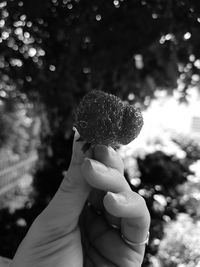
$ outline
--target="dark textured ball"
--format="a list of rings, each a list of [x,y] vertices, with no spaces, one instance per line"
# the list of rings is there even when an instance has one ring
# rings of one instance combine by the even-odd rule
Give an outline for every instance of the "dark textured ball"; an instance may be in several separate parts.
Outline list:
[[[119,98],[111,94],[106,93],[98,90],[94,90],[87,93],[80,103],[76,112],[75,125],[81,137],[81,139],[92,145],[100,144],[114,147],[115,148],[129,143],[137,137],[143,125],[143,119],[140,110],[132,105],[124,102]]]

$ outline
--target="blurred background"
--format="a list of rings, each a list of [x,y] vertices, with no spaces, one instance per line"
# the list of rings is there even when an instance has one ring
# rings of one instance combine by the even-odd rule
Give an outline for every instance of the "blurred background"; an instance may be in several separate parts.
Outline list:
[[[144,116],[144,126],[138,138],[127,146],[121,148],[120,152],[125,164],[125,174],[132,188],[145,198],[151,214],[150,244],[147,248],[143,267],[200,267],[200,51],[200,2],[196,0],[191,1],[185,0],[91,0],[10,0],[0,2],[0,247],[1,265],[6,264],[6,258],[11,259],[33,220],[44,208],[55,193],[69,164],[73,135],[72,131],[74,110],[82,97],[91,89],[100,89],[118,96],[124,100],[134,104],[141,108]]]

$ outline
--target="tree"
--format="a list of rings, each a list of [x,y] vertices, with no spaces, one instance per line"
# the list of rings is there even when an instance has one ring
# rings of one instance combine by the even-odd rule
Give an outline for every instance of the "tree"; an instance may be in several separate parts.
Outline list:
[[[58,147],[63,147],[58,136],[67,141],[71,133],[71,127],[73,123],[73,111],[80,98],[90,89],[102,89],[118,95],[124,99],[130,98],[135,102],[141,101],[146,106],[150,98],[154,97],[155,89],[167,88],[169,92],[177,87],[177,81],[181,79],[184,85],[180,85],[183,97],[187,94],[187,87],[199,82],[199,46],[200,40],[199,36],[200,10],[198,1],[189,2],[185,0],[179,1],[147,1],[143,0],[127,1],[91,1],[66,0],[60,1],[55,0],[49,1],[30,0],[22,1],[1,1],[1,42],[0,47],[1,55],[1,73],[7,76],[20,92],[24,93],[39,106],[38,112],[43,111],[44,126],[42,140],[43,146],[47,159],[47,154],[56,155],[56,162],[63,161],[63,152],[58,152]]]

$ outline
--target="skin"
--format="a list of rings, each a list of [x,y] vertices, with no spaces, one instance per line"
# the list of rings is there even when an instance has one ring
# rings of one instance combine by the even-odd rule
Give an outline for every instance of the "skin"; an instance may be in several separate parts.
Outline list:
[[[64,267],[68,266],[73,267],[137,267],[141,266],[144,256],[145,246],[129,246],[121,237],[120,231],[128,239],[134,242],[142,242],[146,238],[150,223],[150,216],[143,198],[131,190],[123,175],[124,168],[122,160],[116,151],[109,147],[98,145],[92,150],[88,151],[86,156],[81,149],[85,142],[75,142],[80,137],[76,131],[74,139],[73,150],[70,166],[59,188],[54,197],[49,204],[40,215],[36,218],[18,249],[11,264],[11,267]],[[89,196],[92,205],[84,205]],[[111,227],[111,223],[117,225],[121,230]],[[81,240],[81,234],[84,236],[82,244]],[[97,192],[102,196],[99,198]],[[100,194],[105,191],[106,194]]]

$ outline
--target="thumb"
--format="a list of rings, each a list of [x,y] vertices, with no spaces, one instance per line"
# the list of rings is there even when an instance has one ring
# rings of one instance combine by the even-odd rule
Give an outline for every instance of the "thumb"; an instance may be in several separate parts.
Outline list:
[[[65,176],[58,190],[53,198],[45,209],[40,215],[40,220],[44,221],[47,228],[49,224],[50,229],[53,227],[60,229],[60,230],[65,229],[65,232],[71,232],[77,227],[80,214],[91,189],[91,188],[85,180],[82,175],[81,170],[81,165],[85,157],[86,156],[88,157],[91,152],[89,150],[86,155],[82,151],[82,148],[85,142],[78,141],[80,136],[76,130],[75,131],[74,140],[73,145],[71,162],[68,170],[65,174]]]

